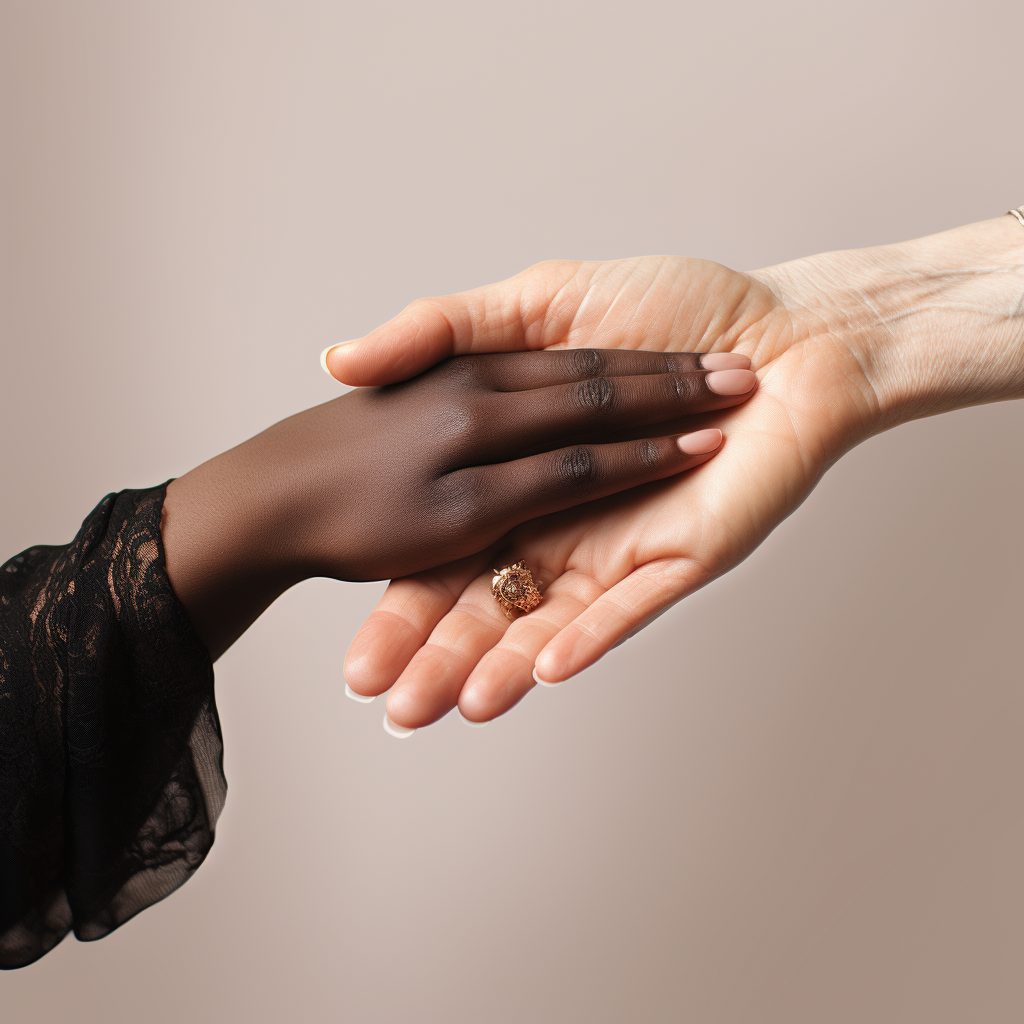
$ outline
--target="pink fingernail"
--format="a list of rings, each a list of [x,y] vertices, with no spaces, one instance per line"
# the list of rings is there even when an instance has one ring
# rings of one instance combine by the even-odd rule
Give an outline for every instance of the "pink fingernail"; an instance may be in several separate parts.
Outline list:
[[[716,428],[710,428],[683,435],[677,438],[677,442],[681,450],[687,455],[701,455],[715,450],[721,445],[723,436],[722,431]]]
[[[725,396],[734,396],[744,394],[751,390],[757,381],[753,372],[748,369],[726,369],[712,372],[707,375],[706,380],[708,387],[715,393]]]
[[[706,370],[713,371],[736,369],[748,369],[751,364],[750,358],[739,353],[721,352],[701,355],[700,361],[701,367]]]

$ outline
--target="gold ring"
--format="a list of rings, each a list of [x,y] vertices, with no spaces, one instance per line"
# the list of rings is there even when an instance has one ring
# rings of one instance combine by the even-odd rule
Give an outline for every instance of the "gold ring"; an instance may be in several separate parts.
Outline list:
[[[502,608],[506,616],[510,619],[514,618],[514,608],[528,613],[541,602],[542,598],[524,559],[495,571],[492,580],[492,594]]]

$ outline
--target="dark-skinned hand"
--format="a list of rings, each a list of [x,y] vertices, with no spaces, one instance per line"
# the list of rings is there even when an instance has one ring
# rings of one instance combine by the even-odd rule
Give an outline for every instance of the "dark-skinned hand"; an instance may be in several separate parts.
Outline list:
[[[408,382],[354,391],[285,420],[173,482],[168,488],[163,530],[172,584],[216,658],[283,589],[308,576],[371,580],[405,576],[485,549],[520,523],[691,469],[712,457],[723,442],[719,429],[685,429],[685,418],[738,405],[753,392],[755,379],[743,355],[672,353],[580,350],[480,355],[449,359]]]

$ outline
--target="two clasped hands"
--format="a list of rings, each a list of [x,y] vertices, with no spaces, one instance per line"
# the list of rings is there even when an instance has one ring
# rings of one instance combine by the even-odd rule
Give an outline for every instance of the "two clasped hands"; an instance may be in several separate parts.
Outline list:
[[[343,670],[351,695],[368,699],[387,692],[385,728],[405,736],[457,708],[468,721],[483,724],[513,707],[538,682],[557,684],[575,676],[655,616],[741,561],[805,498],[828,467],[857,443],[900,422],[969,405],[1024,396],[1024,226],[1005,216],[897,245],[819,255],[747,274],[694,258],[650,257],[598,263],[549,262],[500,283],[457,295],[417,301],[369,336],[325,351],[324,369],[357,390],[292,417],[170,484],[163,526],[171,582],[215,658],[285,589],[309,576],[393,581],[350,647]],[[494,568],[524,558],[544,596],[538,608],[509,620],[490,591]]]

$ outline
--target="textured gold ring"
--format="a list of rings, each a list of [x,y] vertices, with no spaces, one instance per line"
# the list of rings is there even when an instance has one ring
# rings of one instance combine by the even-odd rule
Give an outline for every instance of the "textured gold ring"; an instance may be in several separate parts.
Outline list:
[[[1008,215],[1014,216],[1024,227],[1024,205],[1015,209],[1008,211]]]
[[[510,619],[514,618],[514,608],[527,613],[541,603],[542,597],[524,559],[495,571],[492,580],[492,594],[502,608],[506,616]]]

